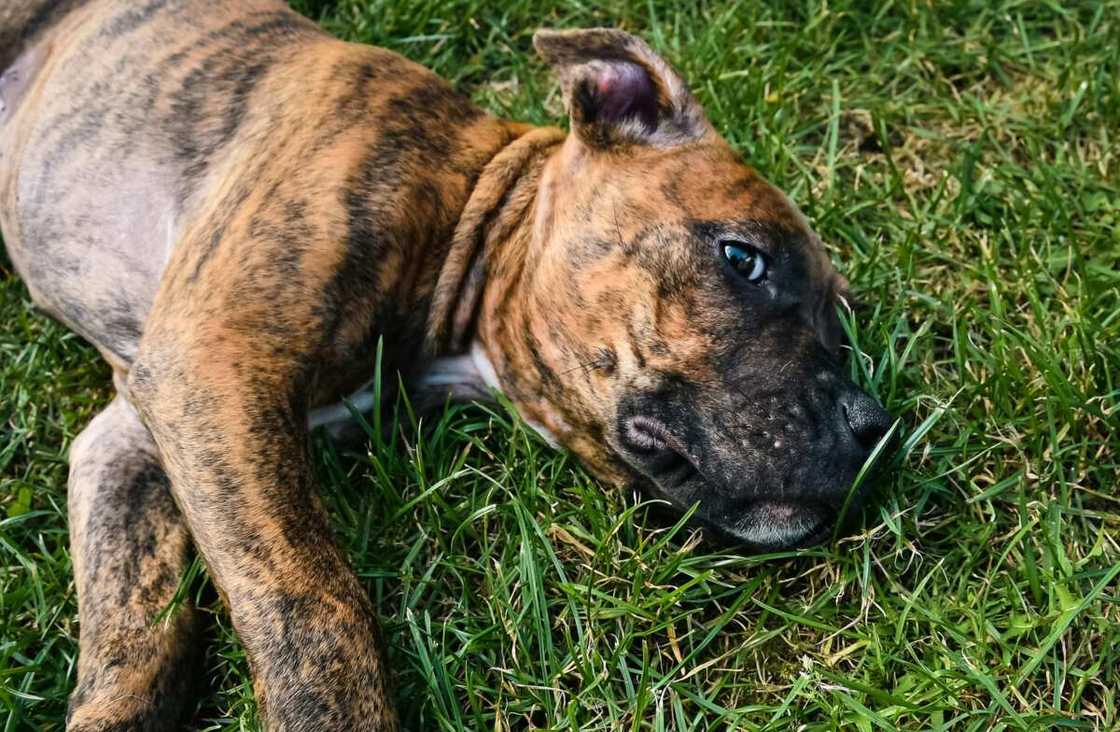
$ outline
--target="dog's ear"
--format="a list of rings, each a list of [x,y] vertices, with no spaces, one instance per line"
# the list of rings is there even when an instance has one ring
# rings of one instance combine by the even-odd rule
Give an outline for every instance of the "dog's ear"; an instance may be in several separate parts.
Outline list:
[[[629,144],[644,144],[665,147],[697,140],[712,130],[703,111],[680,76],[642,40],[621,30],[600,28],[568,31],[538,30],[532,39],[536,50],[555,70],[560,80],[573,131],[586,144],[595,148],[607,148]]]

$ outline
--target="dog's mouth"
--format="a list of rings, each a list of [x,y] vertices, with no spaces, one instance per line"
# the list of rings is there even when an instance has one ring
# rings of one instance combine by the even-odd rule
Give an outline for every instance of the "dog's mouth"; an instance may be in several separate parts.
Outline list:
[[[759,551],[767,551],[809,547],[825,541],[831,535],[832,519],[822,505],[814,503],[805,504],[785,501],[759,500],[751,503],[738,516],[738,520],[728,528],[722,528],[734,542],[745,544]]]
[[[658,420],[640,416],[630,418],[624,423],[620,441],[624,449],[620,452],[630,467],[645,477],[662,494],[683,510],[699,499],[701,506],[695,517],[696,521],[712,531],[721,543],[745,547],[754,552],[760,552],[809,547],[825,541],[830,535],[835,515],[823,504],[813,501],[799,501],[757,498],[746,501],[719,502],[720,508],[713,511],[703,505],[704,496],[717,493],[699,468],[699,460]]]

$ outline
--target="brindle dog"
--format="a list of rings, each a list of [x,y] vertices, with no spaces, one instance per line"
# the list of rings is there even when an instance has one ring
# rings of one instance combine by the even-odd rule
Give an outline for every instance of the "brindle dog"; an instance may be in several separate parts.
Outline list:
[[[152,619],[170,601],[193,546],[202,554],[250,659],[262,716],[273,730],[393,729],[396,724],[378,628],[369,599],[334,542],[317,495],[309,459],[308,426],[333,419],[332,405],[368,382],[376,342],[383,338],[386,364],[414,385],[466,397],[503,391],[531,424],[610,484],[641,485],[679,507],[700,503],[695,518],[713,531],[756,549],[805,545],[827,535],[854,475],[890,423],[885,411],[842,376],[835,304],[844,284],[796,207],[742,161],[712,127],[681,78],[641,40],[614,29],[537,33],[533,45],[561,78],[572,132],[500,120],[475,107],[426,69],[383,49],[339,42],[276,0],[6,0],[0,17],[0,223],[9,254],[38,304],[94,344],[113,367],[118,396],[73,443],[68,498],[80,620],[80,661],[68,721],[71,730],[166,729],[181,713],[197,621],[189,607],[162,624]]]

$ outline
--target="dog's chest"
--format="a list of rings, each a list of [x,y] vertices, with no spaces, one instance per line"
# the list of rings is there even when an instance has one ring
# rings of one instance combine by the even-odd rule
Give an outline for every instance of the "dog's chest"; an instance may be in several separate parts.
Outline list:
[[[435,359],[416,378],[412,388],[414,403],[418,400],[438,408],[448,400],[460,402],[466,401],[493,402],[496,395],[501,393],[494,367],[479,342],[474,341],[468,353],[462,355]],[[370,380],[344,400],[311,410],[308,420],[310,428],[324,427],[333,437],[341,437],[354,426],[354,413],[365,415],[371,413],[375,406],[374,382]],[[541,424],[525,419],[526,423],[554,448],[558,448],[558,442],[553,434]]]
[[[479,344],[475,343],[468,353],[457,356],[435,359],[415,378],[412,390],[414,398],[444,401],[449,398],[458,401],[492,401],[494,393],[499,389],[493,367]],[[333,434],[337,434],[351,423],[355,412],[363,415],[371,412],[375,405],[374,381],[369,380],[349,396],[338,402],[311,410],[309,417],[309,427],[313,429],[322,426]]]

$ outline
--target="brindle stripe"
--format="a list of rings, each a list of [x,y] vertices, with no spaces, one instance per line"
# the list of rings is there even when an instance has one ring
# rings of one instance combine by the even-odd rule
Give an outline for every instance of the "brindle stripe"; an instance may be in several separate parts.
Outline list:
[[[162,74],[171,72],[181,54],[192,59],[200,49],[208,51],[184,77],[172,95],[171,113],[163,124],[176,155],[185,165],[186,185],[202,176],[218,152],[234,138],[248,111],[252,93],[264,75],[274,67],[281,53],[289,52],[291,44],[314,37],[319,31],[287,13],[254,15],[253,22],[236,20],[200,39],[194,46],[174,55],[164,62]]]
[[[152,21],[156,15],[168,5],[168,0],[150,0],[145,4],[139,7],[129,8],[111,19],[102,26],[100,36],[105,39],[118,39],[137,30]]]

